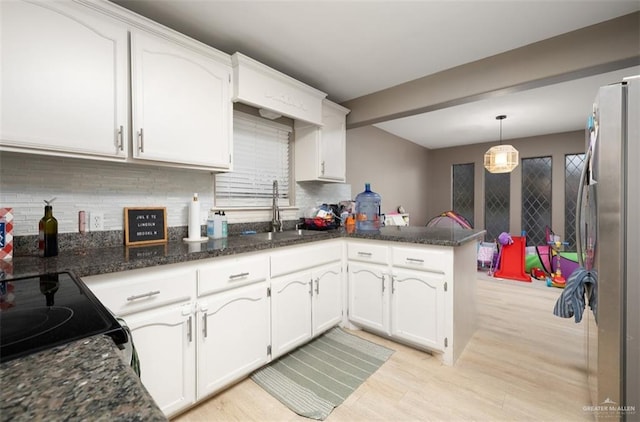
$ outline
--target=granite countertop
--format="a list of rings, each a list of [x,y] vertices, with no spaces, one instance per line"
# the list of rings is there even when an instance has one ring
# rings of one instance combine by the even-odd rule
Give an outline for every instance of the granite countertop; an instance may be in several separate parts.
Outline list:
[[[25,421],[37,420],[58,421],[168,421],[148,393],[131,367],[125,364],[117,347],[108,336],[99,335],[70,343],[0,364],[0,413],[2,420]]]
[[[133,371],[123,361],[116,345],[107,336],[95,336],[0,364],[0,378],[1,382],[0,409],[3,419],[18,420],[110,420],[145,421],[166,420]],[[11,271],[5,273],[5,279],[54,272],[71,271],[80,277],[237,254],[337,238],[361,239],[454,247],[483,238],[485,230],[393,226],[382,228],[379,233],[347,233],[341,229],[322,232],[306,232],[297,236],[294,231],[276,235],[270,240],[265,234],[231,236],[227,238],[194,243],[172,241],[165,244],[131,247],[119,246],[79,249],[61,252],[57,257],[18,256],[13,259]]]
[[[35,256],[18,256],[13,259],[11,271],[5,274],[6,279],[35,275],[52,272],[72,271],[79,277],[102,274],[197,260],[276,248],[336,238],[363,239],[455,247],[470,241],[482,239],[485,231],[453,228],[434,228],[411,226],[388,226],[382,228],[379,233],[347,233],[342,229],[315,232],[305,231],[303,236],[290,236],[295,231],[285,232],[284,237],[277,234],[273,240],[268,240],[263,233],[256,235],[235,235],[225,238],[193,243],[177,241],[145,246],[114,246],[110,247],[78,249],[62,252],[56,257],[42,258]]]

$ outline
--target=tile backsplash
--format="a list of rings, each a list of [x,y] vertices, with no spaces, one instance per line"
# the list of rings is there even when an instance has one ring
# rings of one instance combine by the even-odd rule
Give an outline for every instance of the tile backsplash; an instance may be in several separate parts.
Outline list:
[[[123,230],[123,208],[137,206],[163,206],[167,208],[167,226],[172,227],[187,226],[188,214],[187,205],[193,193],[198,192],[202,206],[201,215],[206,215],[206,211],[213,203],[213,176],[210,172],[146,165],[2,152],[0,156],[0,207],[14,207],[14,236],[37,235],[37,225],[44,212],[44,201],[56,197],[52,212],[58,221],[60,234],[78,232],[78,214],[82,209],[86,212],[96,211],[104,213],[104,230]],[[332,203],[351,198],[351,186],[346,184],[326,184],[305,182],[296,185],[297,216],[302,216],[305,209],[323,202]]]

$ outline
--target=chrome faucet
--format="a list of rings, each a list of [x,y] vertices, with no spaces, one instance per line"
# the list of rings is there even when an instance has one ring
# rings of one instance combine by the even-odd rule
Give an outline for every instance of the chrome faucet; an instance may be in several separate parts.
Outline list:
[[[283,231],[283,224],[280,218],[280,211],[278,205],[278,199],[279,195],[278,188],[278,181],[274,179],[273,183],[273,187],[272,210],[272,215],[271,230],[272,232]]]

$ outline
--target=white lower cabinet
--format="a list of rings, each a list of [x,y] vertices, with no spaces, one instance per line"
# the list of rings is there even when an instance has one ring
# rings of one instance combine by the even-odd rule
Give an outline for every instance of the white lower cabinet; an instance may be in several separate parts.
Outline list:
[[[348,245],[349,321],[358,326],[418,347],[438,352],[445,352],[448,341],[448,333],[447,316],[450,308],[447,298],[447,272],[440,270],[448,265],[449,256],[448,251],[426,247],[401,247],[386,245],[380,242],[371,243],[353,242]]]
[[[334,326],[338,324],[342,318],[342,262],[330,263],[309,270],[275,278],[271,280],[272,357],[275,358],[293,349]]]
[[[192,312],[192,305],[188,304],[181,306],[173,306],[131,315],[125,319],[131,331],[140,362],[141,381],[164,413],[170,415],[195,403],[196,399],[196,386],[194,381],[196,364],[195,354],[196,344],[193,339],[195,322]]]
[[[342,276],[342,261],[315,268],[312,273],[313,288],[312,311],[312,330],[314,336],[331,328],[341,321],[343,314],[343,299],[342,291],[343,287]]]
[[[204,397],[216,392],[267,363],[268,357],[267,350],[270,338],[269,307],[266,281],[200,298],[198,302],[198,370],[197,374],[198,398]]]
[[[343,313],[343,286],[342,255],[343,245],[341,241],[331,241],[284,249],[271,254],[271,350],[273,360],[336,325],[341,321]]]
[[[391,335],[414,344],[425,346],[434,350],[443,351],[445,344],[445,302],[444,297],[446,286],[443,275],[432,273],[395,269],[391,278]]]
[[[350,262],[348,270],[348,282],[349,298],[348,302],[349,316],[349,320],[358,325],[377,331],[388,333],[386,320],[387,314],[386,291],[387,267],[378,265],[355,263]]]
[[[312,338],[312,322],[311,318],[312,300],[312,288],[311,271],[305,271],[271,279],[271,308],[272,330],[272,357],[276,358]]]

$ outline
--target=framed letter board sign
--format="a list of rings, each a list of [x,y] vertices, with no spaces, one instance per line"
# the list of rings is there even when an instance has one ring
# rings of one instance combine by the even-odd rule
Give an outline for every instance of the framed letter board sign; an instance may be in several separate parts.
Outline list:
[[[125,245],[138,245],[167,242],[166,208],[124,208],[124,217]]]

